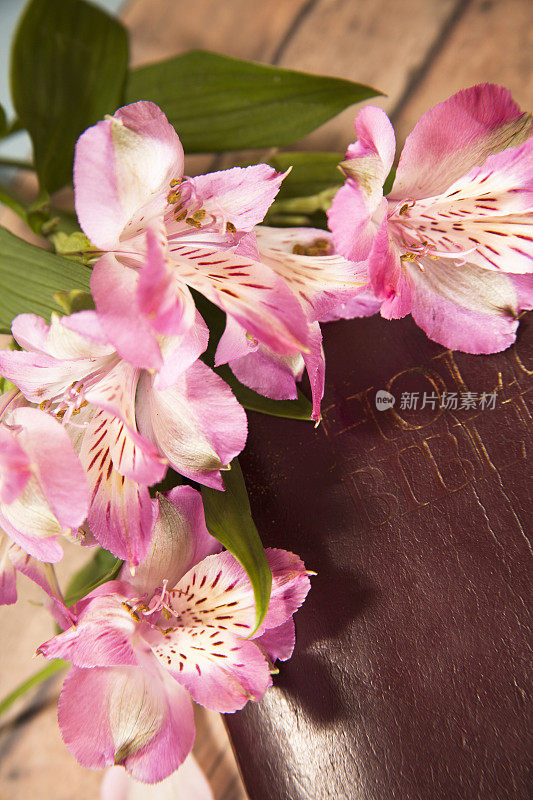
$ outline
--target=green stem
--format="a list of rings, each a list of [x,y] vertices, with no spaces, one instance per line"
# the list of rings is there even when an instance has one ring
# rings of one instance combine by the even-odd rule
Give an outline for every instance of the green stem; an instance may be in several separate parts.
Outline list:
[[[32,688],[58,672],[68,666],[67,662],[57,659],[47,664],[46,666],[30,678],[24,682],[6,697],[0,704],[0,716],[19,698]]]
[[[0,157],[0,166],[11,167],[19,169],[35,171],[34,165],[30,162],[23,160],[15,158],[5,157]]]

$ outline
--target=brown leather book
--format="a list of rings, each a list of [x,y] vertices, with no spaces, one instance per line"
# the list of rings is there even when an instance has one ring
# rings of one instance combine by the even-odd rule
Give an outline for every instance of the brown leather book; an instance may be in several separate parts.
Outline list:
[[[522,321],[516,346],[492,357],[452,353],[429,341],[410,319],[388,322],[378,317],[325,325],[327,381],[323,423],[316,431],[311,424],[250,415],[249,442],[242,460],[256,522],[266,545],[295,550],[317,574],[304,607],[296,615],[297,644],[293,659],[280,666],[280,674],[263,700],[226,719],[251,800],[525,800],[533,795],[528,781],[527,678],[531,639],[527,629],[531,554],[531,471],[533,375],[533,317]]]

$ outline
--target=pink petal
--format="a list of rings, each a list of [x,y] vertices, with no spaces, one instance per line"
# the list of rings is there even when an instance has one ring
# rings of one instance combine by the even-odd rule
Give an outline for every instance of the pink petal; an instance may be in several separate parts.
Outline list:
[[[39,404],[43,401],[64,393],[71,385],[81,379],[92,366],[87,362],[80,361],[61,361],[46,354],[21,351],[0,351],[0,373],[18,387],[26,398],[32,402]]]
[[[179,616],[181,624],[192,627],[207,626],[243,637],[250,636],[255,626],[255,601],[251,583],[243,567],[228,551],[205,558],[186,573],[171,594],[171,606]],[[310,588],[310,582],[304,564],[296,555],[283,550],[267,549],[266,554],[273,575],[270,603],[265,619],[255,636],[260,636],[264,630],[277,627],[285,622],[302,604]]]
[[[376,298],[370,286],[366,285],[356,291],[340,305],[328,313],[326,317],[321,321],[335,321],[341,319],[350,319],[369,316],[379,312],[381,305],[381,301]]]
[[[390,197],[415,199],[439,195],[459,178],[475,166],[481,165],[491,154],[522,143],[528,137],[531,127],[531,120],[521,112],[518,106],[512,99],[509,91],[495,84],[479,84],[458,93],[427,111],[420,119],[406,141],[397,170],[396,178]]]
[[[261,259],[281,277],[298,298],[309,321],[321,321],[336,316],[340,316],[351,298],[368,279],[364,265],[358,265],[333,252],[332,234],[323,230],[308,228],[272,228],[259,225],[255,230]]]
[[[368,105],[360,111],[354,122],[356,141],[348,147],[343,167],[349,170],[349,177],[353,180],[358,179],[352,175],[350,161],[360,159],[365,165],[365,177],[372,181],[381,188],[392,167],[395,155],[396,145],[394,130],[390,121],[385,112],[380,107]],[[369,192],[369,187],[365,187],[366,191]]]
[[[85,407],[76,418],[76,425],[82,428],[72,428],[73,435],[77,433],[80,460],[85,468],[91,494],[88,522],[92,533],[101,545],[132,565],[136,565],[146,556],[150,542],[153,520],[152,505],[147,486],[122,475],[114,466],[109,445],[106,441],[109,426],[115,425],[115,419],[101,410]]]
[[[386,318],[402,318],[411,311],[411,286],[402,267],[399,251],[396,246],[390,239],[386,220],[385,219],[374,241],[368,264],[371,286],[376,298],[382,301],[381,314]]]
[[[311,389],[313,406],[312,419],[317,423],[321,420],[321,402],[324,394],[325,382],[325,358],[322,343],[322,334],[318,321],[309,325],[310,332],[309,339],[311,343],[310,352],[302,355],[309,378]]]
[[[194,322],[196,309],[193,299],[186,284],[181,282],[178,275],[168,265],[164,250],[153,231],[149,229],[146,234],[147,245],[145,262],[140,272],[137,293],[139,307],[142,313],[149,319],[151,324],[158,333],[168,335],[178,335],[186,332]]]
[[[172,258],[180,268],[180,274],[184,281],[236,319],[247,332],[262,341],[277,353],[290,354],[305,349],[306,324],[303,313],[297,300],[275,273],[266,265],[247,257],[209,245],[197,246],[193,243],[178,243],[170,247]]]
[[[363,195],[358,187],[347,181],[345,185],[338,190],[327,213],[329,227],[332,233],[335,251],[354,262],[360,262],[368,257],[379,226],[379,221],[385,216],[387,209],[387,204],[385,200],[375,209],[368,209]]]
[[[259,341],[246,335],[245,329],[232,317],[228,316],[226,320],[226,327],[218,343],[215,355],[215,366],[219,366],[243,357],[245,357],[257,351],[259,347]]]
[[[104,344],[108,344],[106,336],[96,312],[91,310],[85,310],[70,315],[61,319],[62,325],[72,331],[76,332],[83,338],[88,339],[93,343]],[[89,357],[94,357],[94,349],[93,347]],[[110,352],[115,352],[113,347],[109,346]]]
[[[163,364],[155,377],[154,388],[161,390],[168,388],[174,384],[180,375],[194,363],[206,349],[209,341],[209,329],[197,311],[194,323],[187,332],[180,336],[160,337],[160,345],[163,358]]]
[[[20,495],[31,475],[31,469],[30,458],[17,440],[16,435],[4,426],[0,426],[0,502],[10,504]]]
[[[263,396],[278,400],[293,399],[297,397],[296,380],[302,377],[303,360],[301,355],[292,356],[280,356],[261,344],[257,350],[234,360],[230,361],[231,370],[240,382]]]
[[[118,593],[112,594],[115,582],[105,584],[108,594],[90,599],[77,617],[75,627],[70,627],[62,633],[55,636],[40,646],[37,651],[49,659],[62,658],[81,668],[125,666],[135,666],[137,662],[134,648],[133,639],[137,624],[123,604],[124,596]]]
[[[141,313],[138,300],[138,291],[139,277],[137,271],[121,264],[112,253],[100,257],[93,270],[91,281],[91,288],[102,328],[121,357],[136,367],[156,369],[162,365],[161,354],[154,329]]]
[[[90,240],[102,250],[114,249],[123,230],[138,209],[155,197],[161,194],[161,214],[164,209],[170,180],[181,177],[184,160],[183,149],[176,133],[161,110],[153,103],[141,101],[119,109],[112,118],[101,121],[83,133],[76,145],[74,164],[74,179],[76,211],[82,228]]]
[[[189,692],[194,700],[209,709],[223,713],[231,713],[241,708],[250,700],[259,700],[272,683],[268,664],[260,650],[253,642],[240,639],[229,631],[198,627],[192,628],[179,627],[153,644],[153,651],[157,659]]]
[[[286,661],[291,657],[294,650],[295,642],[295,627],[293,618],[291,617],[284,623],[276,628],[268,629],[260,636],[254,640],[268,656],[273,663],[277,660]]]
[[[37,479],[32,477],[27,483],[22,494],[9,504],[0,505],[0,528],[24,551],[38,560],[53,563],[60,561],[64,553],[56,537],[64,532],[55,517]]]
[[[27,314],[20,314],[12,321],[12,330],[13,336],[20,346],[26,350],[37,352],[48,352],[48,337],[49,327],[44,319],[34,314],[25,313]]]
[[[356,262],[361,261],[367,257],[383,211],[378,211],[383,202],[382,188],[394,160],[395,146],[395,137],[393,128],[384,111],[378,107],[367,106],[356,116],[355,125],[357,141],[350,145],[341,167],[347,176],[347,182],[337,193],[328,212],[329,226],[332,232],[336,251],[345,257]]]
[[[244,168],[237,167],[191,178],[188,182],[193,187],[193,197],[198,200],[205,211],[225,223],[230,222],[239,231],[251,231],[255,225],[261,222],[278,192],[285,175],[277,173],[274,169],[264,163]]]
[[[9,558],[13,566],[16,570],[35,583],[48,595],[52,602],[49,608],[56,621],[61,627],[66,627],[71,624],[72,618],[72,614],[66,606],[56,581],[50,578],[50,565],[45,564],[31,557],[23,550],[15,544],[11,544],[9,548]]]
[[[207,781],[194,756],[191,753],[172,775],[155,785],[140,783],[127,774],[123,768],[117,766],[107,769],[102,782],[100,800],[214,800],[214,796]]]
[[[150,376],[145,373],[141,378],[137,398],[137,414],[140,432],[154,443],[173,468],[182,474],[204,484],[222,488],[219,469],[228,464],[243,449],[247,434],[246,414],[224,381],[201,362],[196,362],[180,376],[175,385],[161,392],[154,388]]]
[[[11,543],[8,538],[2,535],[0,539],[0,605],[10,605],[15,603],[17,599],[16,578],[16,574],[15,569],[11,561],[9,551]]]
[[[192,747],[194,736],[194,725],[191,701],[177,682],[155,670],[148,671],[133,667],[98,668],[86,670],[74,667],[65,680],[58,707],[58,716],[61,732],[66,745],[82,766],[95,769],[121,763],[135,779],[153,784],[169,776],[185,759]]]
[[[499,269],[505,272],[533,272],[533,137],[519,147],[512,147],[488,157],[481,167],[475,167],[449,187],[443,195],[418,202],[405,214],[408,224],[425,231],[424,238],[431,239],[437,251],[460,252],[468,253],[468,261],[486,269]]]
[[[466,264],[460,267],[448,262],[424,259],[424,273],[411,264],[407,265],[412,284],[412,317],[430,338],[446,347],[471,353],[492,353],[505,349],[514,342],[518,323],[518,308],[516,291],[511,275],[482,269],[472,264]],[[532,298],[530,289],[528,308]]]
[[[85,395],[86,400],[108,414],[96,412],[93,418],[94,424],[87,430],[87,437],[94,432],[93,443],[95,455],[97,446],[101,452],[108,448],[115,468],[124,476],[145,484],[152,484],[160,481],[164,476],[167,466],[165,461],[154,446],[138,433],[135,416],[135,398],[140,371],[124,361],[119,361],[115,366],[104,374],[92,388],[88,388]]]
[[[190,486],[178,486],[165,495],[159,494],[154,504],[157,510],[157,518],[154,525],[150,550],[147,556],[138,566],[134,577],[124,576],[141,594],[151,595],[167,580],[170,587],[175,586],[181,577],[195,564],[207,556],[220,551],[221,545],[207,532],[201,494]]]
[[[34,472],[58,521],[63,528],[76,528],[82,524],[87,514],[88,506],[88,486],[84,471],[75,452],[66,430],[56,419],[41,411],[31,408],[18,408],[13,413],[12,418],[14,425],[20,425],[22,429],[17,437],[31,460]]]
[[[62,318],[53,313],[49,326],[42,318],[32,314],[20,314],[14,320],[12,326],[13,335],[22,347],[32,352],[43,353],[56,359],[68,361],[83,359],[93,359],[114,354],[114,348],[106,341],[101,328],[94,312],[84,311]]]

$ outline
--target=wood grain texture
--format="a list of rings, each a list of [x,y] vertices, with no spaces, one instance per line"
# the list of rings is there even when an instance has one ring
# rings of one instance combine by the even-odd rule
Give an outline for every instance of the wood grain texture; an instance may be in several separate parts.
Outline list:
[[[514,98],[524,110],[533,110],[533,5],[530,0],[473,0],[468,6],[464,14],[443,43],[440,50],[428,66],[412,94],[395,116],[394,121],[399,141],[403,141],[417,120],[424,111],[463,88],[482,82],[493,82],[509,87]]]
[[[297,22],[300,15],[309,4],[307,0],[264,0],[260,3],[247,0],[227,0],[221,3],[210,0],[197,0],[193,3],[183,0],[157,0],[153,3],[142,0],[131,0],[121,17],[132,33],[132,58],[135,65],[169,57],[196,48],[213,50],[231,56],[269,62],[274,60],[277,48]]]
[[[403,0],[397,3],[386,0],[320,0],[294,33],[281,56],[280,65],[349,79],[370,85],[385,93],[387,97],[371,99],[371,103],[379,105],[388,111],[394,108],[409,84],[411,78],[420,68],[449,20],[457,12],[458,0]],[[297,147],[307,149],[344,150],[347,143],[353,139],[353,106],[305,138]]]

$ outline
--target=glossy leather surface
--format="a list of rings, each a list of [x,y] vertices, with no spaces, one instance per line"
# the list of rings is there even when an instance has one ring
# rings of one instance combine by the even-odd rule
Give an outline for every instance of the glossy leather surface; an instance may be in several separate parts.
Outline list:
[[[265,698],[226,718],[251,800],[324,800],[328,798],[370,800],[525,800],[533,794],[527,780],[528,613],[531,554],[531,465],[533,390],[533,318],[522,320],[518,344],[505,353],[483,358],[453,353],[431,343],[410,319],[388,322],[376,317],[326,325],[325,337],[328,372],[323,425],[316,431],[311,425],[250,414],[250,436],[242,463],[249,488],[254,515],[265,545],[295,550],[316,573],[307,603],[296,615],[297,643],[295,654],[281,669]],[[416,411],[400,410],[402,392],[435,395],[467,393],[490,393],[497,391],[495,408],[442,411],[436,402]],[[378,412],[374,396],[379,388],[396,396],[395,408]]]

